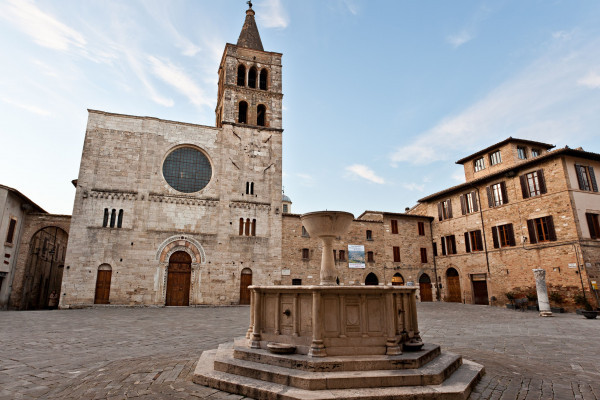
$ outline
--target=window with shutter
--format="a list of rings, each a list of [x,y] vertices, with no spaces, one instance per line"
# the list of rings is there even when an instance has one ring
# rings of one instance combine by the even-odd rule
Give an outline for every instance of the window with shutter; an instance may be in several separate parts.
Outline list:
[[[474,171],[477,172],[482,170],[485,169],[485,162],[483,157],[477,158],[479,159],[474,160]]]
[[[496,226],[492,227],[492,232],[493,242],[494,248],[499,248],[498,230]]]
[[[469,237],[469,233],[467,232],[464,233],[465,245],[465,249],[467,253],[470,253],[471,251]]]
[[[504,182],[501,182],[490,186],[488,192],[488,199],[490,203],[490,207],[496,207],[508,203],[508,199],[506,186]]]
[[[436,242],[432,242],[433,253],[434,257],[437,257],[438,255],[437,245]]]
[[[398,234],[398,221],[396,220],[391,220],[391,233],[394,234]]]
[[[304,260],[308,260],[309,258],[309,249],[305,248],[303,249],[302,250],[302,259]]]
[[[583,166],[575,163],[575,167],[577,175],[579,187],[580,190],[598,192],[598,188],[593,167],[589,166]]]
[[[426,248],[422,248],[420,249],[421,257],[421,263],[427,263],[427,250]]]
[[[396,262],[400,262],[400,247],[394,246],[393,249],[393,261]]]
[[[442,255],[446,255],[446,252],[445,237],[442,237],[441,239]]]
[[[424,222],[418,222],[418,233],[420,236],[424,236],[425,234],[425,227]]]
[[[14,236],[16,229],[16,227],[17,219],[14,218],[10,218],[7,234],[5,242],[7,244],[12,244],[14,240]]]
[[[452,210],[451,201],[452,200],[448,199],[438,203],[438,216],[440,221],[443,220],[447,219],[452,218]]]
[[[541,194],[546,192],[545,183],[543,177],[543,170],[538,170],[521,176],[520,179],[521,187],[524,200],[525,199],[531,197],[537,196]]]
[[[482,235],[480,229],[475,231],[465,232],[465,246],[468,252],[474,252],[483,250]]]
[[[591,239],[600,239],[600,229],[599,216],[598,214],[590,213],[586,213],[586,217],[589,230]]]
[[[552,216],[547,216],[545,217],[537,218],[527,221],[528,228],[530,239],[530,243],[534,244],[537,243],[551,241],[556,241],[557,239]]]
[[[512,224],[506,224],[504,225],[496,226],[497,230],[497,238],[499,246],[500,247],[515,246],[514,232]],[[496,243],[494,243],[494,244],[496,248]]]

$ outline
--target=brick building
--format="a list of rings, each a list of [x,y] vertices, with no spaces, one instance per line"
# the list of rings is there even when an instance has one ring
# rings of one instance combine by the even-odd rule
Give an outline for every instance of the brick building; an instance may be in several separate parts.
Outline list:
[[[442,299],[446,301],[504,305],[507,291],[523,295],[536,292],[532,268],[545,268],[549,291],[563,294],[566,306],[572,306],[574,297],[585,290],[588,301],[597,302],[597,292],[593,289],[600,276],[600,231],[598,222],[600,215],[600,197],[594,171],[600,169],[600,154],[567,148],[553,150],[553,145],[526,140],[510,138],[457,161],[464,166],[466,182],[422,198],[409,213],[432,216],[433,249],[437,254],[436,261]]]

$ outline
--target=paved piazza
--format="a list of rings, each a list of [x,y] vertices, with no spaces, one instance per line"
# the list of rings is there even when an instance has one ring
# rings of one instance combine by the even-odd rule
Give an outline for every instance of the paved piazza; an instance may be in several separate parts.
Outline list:
[[[117,399],[132,398],[155,399],[238,399],[242,398],[191,383],[191,375],[201,353],[246,332],[249,315],[249,307],[160,308],[99,308],[79,310],[11,312],[0,312],[0,399]],[[441,344],[443,349],[461,353],[464,357],[486,365],[486,373],[470,399],[600,399],[600,320],[587,320],[575,314],[561,314],[551,318],[539,318],[535,312],[521,312],[491,307],[443,303],[419,303],[419,322],[425,341]]]

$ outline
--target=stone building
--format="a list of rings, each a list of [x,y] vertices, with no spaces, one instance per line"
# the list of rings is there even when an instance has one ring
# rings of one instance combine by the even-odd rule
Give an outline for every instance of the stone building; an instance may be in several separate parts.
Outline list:
[[[600,154],[567,148],[553,150],[553,145],[526,140],[509,138],[457,161],[464,166],[466,182],[422,198],[411,213],[432,216],[433,244],[442,298],[446,301],[471,303],[504,305],[507,301],[506,293],[511,292],[522,296],[536,291],[532,268],[545,268],[549,292],[559,292],[564,298],[564,305],[572,306],[574,297],[584,291],[589,302],[597,303],[596,284],[600,278],[600,197],[594,171],[600,169]]]
[[[2,255],[4,259],[0,267],[0,309],[42,309],[48,307],[49,295],[54,291],[59,294],[62,277],[69,228],[70,216],[50,214],[17,190],[0,184],[0,204],[2,211],[0,222],[0,234],[4,238]]]
[[[90,110],[75,197],[60,303],[61,307],[76,307],[94,304],[159,305],[232,304],[249,302],[248,285],[272,283],[278,279],[281,260],[282,170],[282,100],[281,53],[264,51],[254,17],[254,11],[249,8],[237,44],[226,44],[218,72],[219,77],[215,127]]]
[[[433,301],[437,296],[435,281],[437,274],[433,255],[430,223],[433,218],[406,214],[371,211],[366,211],[353,221],[347,233],[334,241],[334,256],[336,269],[339,273],[337,281],[339,285],[406,285],[419,287],[419,296],[422,301]],[[318,285],[322,250],[322,242],[317,238],[311,238],[300,221],[300,215],[288,213],[283,215],[282,266],[282,284]],[[349,259],[349,245],[364,246],[364,264],[351,263]]]

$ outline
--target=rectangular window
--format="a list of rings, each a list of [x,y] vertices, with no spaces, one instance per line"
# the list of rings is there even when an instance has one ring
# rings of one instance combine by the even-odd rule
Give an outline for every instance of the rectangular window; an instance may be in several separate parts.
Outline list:
[[[438,204],[438,217],[440,221],[447,219],[452,218],[452,208],[451,201],[452,200],[448,199],[439,203]]]
[[[482,235],[480,229],[475,231],[465,232],[464,237],[465,235],[465,247],[467,253],[471,252],[482,251],[483,249],[483,244]]]
[[[427,249],[425,248],[421,248],[420,251],[421,259],[421,263],[427,263]]]
[[[288,206],[289,205],[285,204],[283,206],[283,213],[288,213]]]
[[[308,260],[309,258],[309,249],[305,248],[303,249],[302,250],[302,259],[304,260]]]
[[[501,159],[501,154],[500,150],[498,150],[490,154],[490,165],[493,165],[491,166],[498,164],[502,162]]]
[[[540,150],[538,149],[531,149],[531,156],[532,158],[536,157],[540,155]]]
[[[485,169],[485,162],[483,157],[481,157],[475,160],[474,161],[474,171],[477,172],[481,170]]]
[[[586,217],[590,234],[591,239],[600,239],[600,232],[599,215],[597,214],[590,213],[586,213]]]
[[[345,250],[339,250],[339,261],[344,261],[346,260],[345,255]]]
[[[540,242],[556,241],[557,239],[554,227],[552,215],[544,217],[528,220],[527,223],[529,234],[529,240],[532,244]]]
[[[10,218],[7,234],[5,243],[6,242],[8,244],[12,244],[14,239],[14,236],[16,228],[17,219],[13,218]]]
[[[457,254],[456,249],[456,244],[455,235],[450,235],[441,238],[442,248],[442,254],[445,255]]]
[[[368,251],[367,254],[367,262],[374,262],[374,255],[373,251]]]
[[[471,192],[460,196],[461,206],[461,211],[463,215],[472,213],[478,211],[478,206],[476,194],[475,192]]]
[[[508,198],[506,186],[505,182],[501,182],[487,187],[486,188],[488,199],[488,204],[490,208],[499,206],[508,203]]]
[[[306,238],[310,237],[305,227],[303,225],[302,228],[302,237],[308,237]]]
[[[366,239],[369,240],[373,240],[372,237],[372,231],[370,230],[366,230]]]
[[[302,279],[295,278],[293,279],[292,280],[292,285],[302,285]]]
[[[537,196],[541,194],[545,194],[547,191],[543,171],[542,169],[536,171],[525,174],[520,176],[520,181],[522,193],[524,199],[531,197]]]
[[[518,158],[521,159],[527,159],[526,150],[526,148],[524,147],[518,146],[520,147],[517,147]]]
[[[516,245],[515,241],[514,234],[513,224],[506,224],[504,225],[496,226],[492,227],[492,234],[493,238],[494,248],[497,248],[510,246],[514,246]]]
[[[398,221],[396,220],[391,220],[391,233],[394,234],[398,234]]]
[[[424,222],[418,222],[418,233],[420,236],[424,236],[425,234],[425,227]]]
[[[432,242],[433,253],[434,257],[437,257],[438,255],[437,245],[436,242]]]
[[[400,247],[396,246],[394,246],[393,249],[393,261],[395,262],[399,262],[401,261],[400,256]]]
[[[589,166],[583,166],[575,163],[575,167],[577,175],[579,187],[580,190],[598,192],[598,188],[593,167]]]

